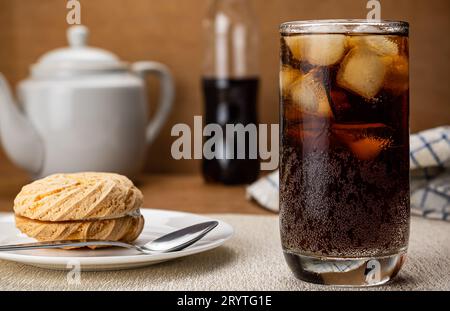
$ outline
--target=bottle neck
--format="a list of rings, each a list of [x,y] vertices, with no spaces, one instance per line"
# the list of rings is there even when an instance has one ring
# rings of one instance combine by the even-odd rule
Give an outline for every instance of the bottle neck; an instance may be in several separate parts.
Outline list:
[[[204,70],[204,75],[208,77],[223,78],[241,78],[254,77],[258,75],[258,32],[254,22],[254,18],[248,0],[213,0],[208,16],[205,22],[206,43],[207,45],[206,50]]]
[[[208,16],[211,18],[217,17],[219,15],[227,16],[233,23],[239,23],[249,25],[253,24],[255,19],[253,15],[252,9],[248,0],[213,0]]]

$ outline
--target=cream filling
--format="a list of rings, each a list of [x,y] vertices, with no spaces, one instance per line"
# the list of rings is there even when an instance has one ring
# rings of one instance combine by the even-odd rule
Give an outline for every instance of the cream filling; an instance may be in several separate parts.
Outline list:
[[[91,221],[110,220],[118,219],[120,218],[129,216],[132,217],[140,217],[141,215],[140,208],[138,208],[136,209],[124,214],[113,216],[109,216],[93,218],[89,218],[77,220],[73,220],[76,221]]]

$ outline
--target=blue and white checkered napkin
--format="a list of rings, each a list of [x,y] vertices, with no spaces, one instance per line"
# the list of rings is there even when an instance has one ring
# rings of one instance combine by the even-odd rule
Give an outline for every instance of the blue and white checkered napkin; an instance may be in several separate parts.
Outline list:
[[[450,126],[446,126],[428,130],[412,135],[410,140],[411,174],[411,205],[413,214],[435,219],[440,219],[450,221]],[[279,172],[277,171],[259,180],[247,188],[247,197],[257,202],[262,206],[274,212],[279,212]]]
[[[450,221],[450,126],[425,131],[411,136],[410,146],[411,150],[410,156],[411,160],[411,199],[412,213],[430,218],[441,219]]]

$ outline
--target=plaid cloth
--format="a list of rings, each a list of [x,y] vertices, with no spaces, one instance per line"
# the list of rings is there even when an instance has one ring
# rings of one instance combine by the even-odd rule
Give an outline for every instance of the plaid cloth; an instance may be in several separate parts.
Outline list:
[[[411,136],[411,151],[410,155],[411,161],[411,207],[414,214],[421,215],[425,217],[450,221],[450,127],[447,126],[425,131]]]
[[[446,126],[428,130],[412,135],[410,140],[411,194],[411,207],[413,215],[420,215],[428,218],[439,219],[450,221],[450,126]],[[247,188],[247,197],[257,202],[262,206],[274,212],[279,212],[279,172],[277,171],[259,180]]]

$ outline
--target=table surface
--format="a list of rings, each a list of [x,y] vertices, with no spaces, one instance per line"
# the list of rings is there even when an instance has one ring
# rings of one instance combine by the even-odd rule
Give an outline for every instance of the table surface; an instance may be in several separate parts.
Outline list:
[[[297,281],[292,275],[282,257],[279,239],[278,217],[245,198],[245,186],[229,187],[204,183],[201,176],[179,175],[143,175],[135,182],[145,195],[144,206],[148,208],[175,210],[206,214],[223,214],[215,216],[232,224],[235,229],[235,238],[217,250],[147,268],[127,271],[119,271],[103,274],[100,279],[96,273],[83,273],[83,282],[79,287],[73,288],[67,285],[65,272],[49,271],[3,261],[0,268],[4,281],[2,285],[3,289],[74,289],[78,290],[93,289],[113,289],[147,290],[151,289],[168,290],[183,290],[187,288],[202,290],[230,290],[238,288],[242,290],[313,290],[330,289]],[[412,223],[412,234],[410,246],[410,261],[393,284],[376,288],[376,290],[396,290],[449,289],[450,263],[450,226],[446,223],[414,217]],[[29,177],[23,172],[11,167],[1,166],[0,171],[0,212],[12,212],[14,198],[22,186],[30,182]],[[214,278],[209,277],[214,271]]]
[[[222,220],[233,226],[235,233],[233,238],[217,249],[139,269],[111,271],[107,272],[92,272],[82,271],[79,283],[67,282],[70,276],[67,272],[42,269],[0,260],[0,290],[146,290],[159,290],[163,291],[176,290],[224,290],[228,291],[245,290],[261,290],[265,291],[282,290],[298,291],[313,290],[353,290],[358,288],[347,288],[329,287],[311,284],[297,280],[288,268],[282,254],[279,233],[279,224],[277,216],[215,214],[210,216]],[[450,290],[450,225],[442,221],[435,221],[413,216],[407,262],[391,284],[366,289],[379,291],[402,290]]]
[[[256,204],[246,199],[245,192],[245,186],[226,186],[214,184],[206,184],[200,175],[142,175],[135,182],[144,195],[144,207],[149,208],[173,210],[204,214],[213,213],[263,214],[270,215],[272,214]],[[27,184],[31,181],[27,174],[8,165],[0,167],[0,212],[12,212],[13,208],[13,200],[23,185]]]

